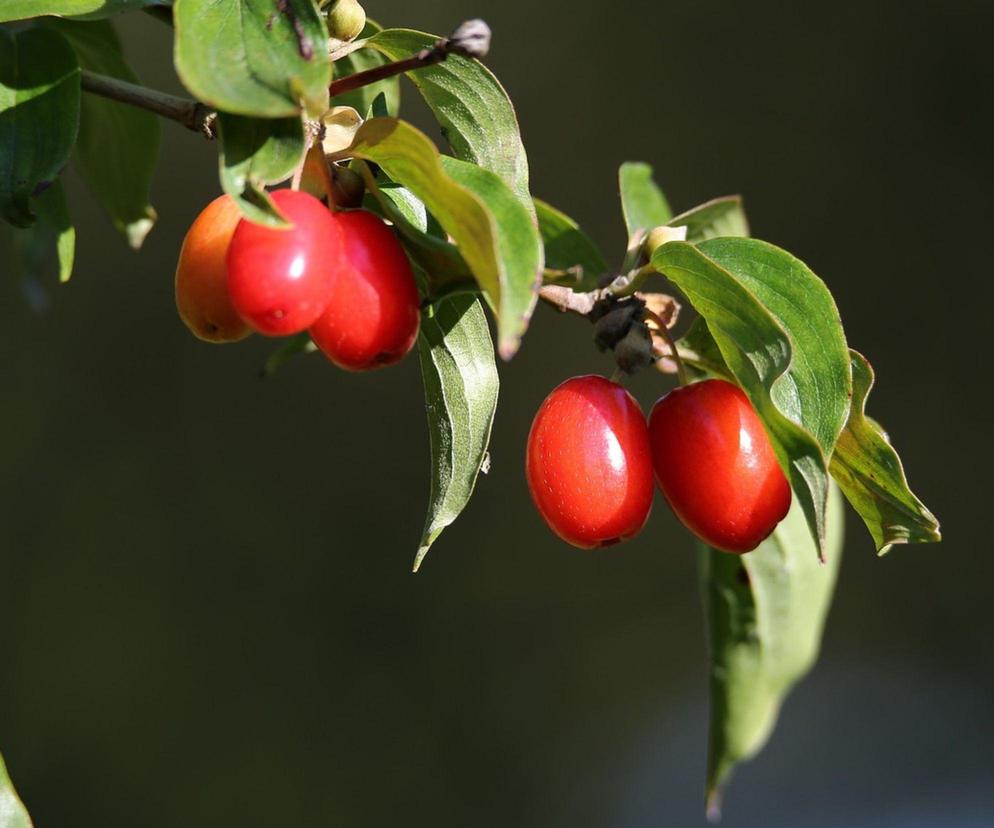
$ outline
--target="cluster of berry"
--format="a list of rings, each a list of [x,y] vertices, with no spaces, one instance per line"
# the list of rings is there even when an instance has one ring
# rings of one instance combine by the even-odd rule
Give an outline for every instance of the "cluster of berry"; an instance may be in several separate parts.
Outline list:
[[[581,376],[565,381],[546,398],[533,421],[527,444],[526,475],[531,495],[540,514],[559,537],[580,548],[603,547],[635,536],[647,522],[653,498],[653,476],[676,515],[688,529],[712,547],[734,553],[746,553],[760,544],[786,515],[791,504],[791,491],[763,425],[743,391],[727,381],[714,379],[697,382],[672,390],[654,405],[648,423],[636,400],[621,386],[600,376]]]
[[[419,330],[420,312],[418,288],[405,253],[390,228],[377,216],[365,210],[332,211],[316,198],[302,191],[280,190],[272,193],[273,202],[292,226],[279,230],[243,219],[234,201],[226,195],[213,200],[194,221],[183,243],[176,274],[176,303],[183,322],[199,338],[214,342],[238,341],[254,331],[269,336],[288,336],[307,330],[316,345],[336,365],[358,372],[396,363],[411,350]]]

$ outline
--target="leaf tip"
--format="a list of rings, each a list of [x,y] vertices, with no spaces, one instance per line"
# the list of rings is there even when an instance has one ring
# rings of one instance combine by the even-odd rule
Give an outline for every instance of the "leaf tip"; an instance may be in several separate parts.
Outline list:
[[[721,820],[721,816],[722,796],[719,788],[713,787],[708,790],[706,794],[705,805],[705,815],[708,822],[712,824],[718,824]]]
[[[425,557],[430,547],[429,545],[424,545],[418,548],[412,567],[412,574],[417,574]]]

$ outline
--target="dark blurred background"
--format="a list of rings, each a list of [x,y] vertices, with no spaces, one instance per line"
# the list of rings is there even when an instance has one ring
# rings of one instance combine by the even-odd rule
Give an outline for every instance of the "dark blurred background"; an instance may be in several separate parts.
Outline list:
[[[555,384],[574,373],[611,370],[583,323],[540,308],[520,355],[501,369],[503,387],[492,447],[493,465],[462,519],[442,536],[417,577],[409,573],[427,498],[428,444],[417,359],[374,376],[345,375],[316,357],[297,360],[267,382],[255,375],[274,343],[259,339],[216,349],[192,339],[174,313],[171,279],[182,234],[217,189],[215,148],[167,123],[153,200],[162,218],[139,255],[130,252],[76,180],[68,188],[79,234],[77,271],[68,287],[50,287],[48,312],[32,312],[12,279],[0,279],[0,528],[0,747],[40,828],[61,826],[700,825],[707,722],[705,647],[692,544],[658,499],[650,525],[635,542],[592,555],[556,541],[531,508],[522,474],[524,440],[536,406]],[[796,252],[830,283],[852,344],[868,354],[880,377],[870,405],[902,453],[914,488],[943,521],[942,546],[898,548],[881,560],[854,519],[820,664],[789,700],[768,749],[738,773],[725,804],[727,826],[994,826],[994,662],[989,525],[989,381],[983,369],[990,326],[991,123],[990,2],[816,4],[503,1],[368,2],[368,12],[383,22],[445,32],[466,16],[484,16],[496,32],[490,63],[516,102],[532,167],[533,191],[574,215],[618,259],[624,242],[614,175],[623,159],[649,160],[678,211],[720,194],[743,192],[756,235]],[[133,63],[148,84],[175,91],[168,29],[141,14],[118,19]],[[650,372],[630,384],[646,408],[668,385]]]

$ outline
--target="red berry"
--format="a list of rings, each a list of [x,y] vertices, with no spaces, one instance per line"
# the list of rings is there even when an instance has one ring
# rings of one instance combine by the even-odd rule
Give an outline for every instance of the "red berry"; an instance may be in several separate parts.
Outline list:
[[[198,338],[213,342],[233,342],[248,336],[251,331],[232,305],[227,286],[226,255],[230,241],[241,215],[233,199],[227,195],[222,195],[211,202],[197,217],[186,234],[181,250],[175,277],[175,295],[178,312],[183,322]]]
[[[419,295],[411,268],[403,249],[387,225],[374,214],[363,210],[335,213],[335,219],[341,228],[344,241],[343,265],[333,288],[331,300],[323,314],[310,329],[312,339],[331,361],[343,368],[358,371],[374,369],[395,363],[408,353],[416,340],[420,322]]]
[[[724,380],[707,380],[679,388],[662,397],[654,406],[648,422],[656,481],[679,519],[696,535],[716,549],[737,553],[749,552],[768,536],[789,511],[792,493],[762,424],[743,390]]]
[[[272,194],[273,201],[293,227],[286,229],[271,228],[243,219],[234,232],[227,255],[228,287],[233,305],[246,322],[258,332],[271,336],[294,334],[308,328],[324,311],[329,301],[340,266],[342,251],[341,231],[331,212],[315,197],[301,191],[279,190]]]
[[[603,547],[635,536],[646,522],[651,507],[653,487],[648,431],[643,413],[634,398],[620,386],[599,376],[583,376],[569,379],[551,392],[535,416],[527,442],[526,473],[529,488],[537,509],[553,531],[563,539],[580,548]]]

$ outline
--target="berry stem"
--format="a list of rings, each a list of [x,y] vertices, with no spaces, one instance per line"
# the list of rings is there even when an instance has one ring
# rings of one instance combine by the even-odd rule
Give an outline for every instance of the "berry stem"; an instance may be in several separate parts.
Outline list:
[[[665,342],[676,365],[678,382],[682,386],[689,384],[689,379],[686,368],[682,358],[665,322],[657,314],[645,307],[643,313],[644,317],[654,323],[658,333]]]
[[[177,96],[83,69],[81,73],[81,86],[84,91],[146,110],[179,123],[192,131],[199,132],[209,139],[215,138],[213,126],[217,113],[198,101]]]

